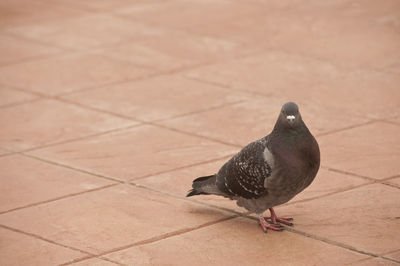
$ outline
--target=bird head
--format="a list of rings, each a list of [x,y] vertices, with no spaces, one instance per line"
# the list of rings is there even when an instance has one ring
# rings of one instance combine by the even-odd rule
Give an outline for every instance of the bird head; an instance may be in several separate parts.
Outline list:
[[[282,107],[277,123],[280,127],[291,128],[295,128],[299,125],[302,124],[302,119],[297,104],[293,102],[286,102]]]

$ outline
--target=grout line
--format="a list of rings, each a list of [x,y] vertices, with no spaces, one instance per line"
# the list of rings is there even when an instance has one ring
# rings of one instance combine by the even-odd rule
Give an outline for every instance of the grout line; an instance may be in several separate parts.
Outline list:
[[[285,226],[285,230],[289,231],[289,232],[297,234],[316,240],[332,245],[346,249],[356,252],[361,254],[384,259],[399,263],[400,263],[400,261],[380,255],[367,251],[359,249],[353,246],[333,240],[320,236],[303,231],[295,229],[292,227]],[[249,216],[244,216],[247,218],[258,221],[259,220],[255,217]]]
[[[151,120],[151,123],[155,123],[167,121],[171,120],[188,116],[196,114],[200,114],[206,112],[218,109],[225,107],[242,103],[248,101],[244,99],[243,100],[239,100],[231,102],[225,103],[224,103],[206,108],[196,110],[185,113],[183,113],[169,117],[157,119],[155,120]]]
[[[349,245],[343,243],[328,239],[315,235],[310,234],[305,232],[288,227],[284,228],[291,232],[295,233],[317,240],[324,242],[328,244],[333,245],[354,251],[363,254],[390,260],[392,261],[399,262],[399,261],[388,258],[369,252],[361,250]],[[244,213],[239,213],[231,209],[229,209],[202,202],[198,202],[194,200],[190,200],[185,198],[182,198],[185,200],[198,203],[208,207],[214,208],[234,213],[237,215],[235,218],[240,216],[243,217],[255,220],[257,220],[257,218],[250,216],[250,212]],[[142,185],[132,184],[138,187],[145,189],[176,198],[183,199],[178,196],[172,195],[168,193],[162,192],[156,190]],[[371,184],[367,183],[361,185],[346,189],[342,191],[338,191],[334,193],[330,193],[329,195],[349,190]],[[306,199],[295,203],[302,202],[313,199]],[[328,195],[323,195],[326,196]]]
[[[398,126],[400,126],[400,123],[386,119],[382,119],[381,121],[386,123]]]
[[[219,219],[215,221],[211,221],[194,227],[185,228],[170,232],[159,235],[143,240],[122,246],[118,247],[105,251],[99,253],[95,255],[92,255],[76,259],[72,262],[63,264],[61,265],[71,265],[69,264],[82,261],[93,258],[104,258],[101,256],[107,255],[111,253],[119,251],[133,247],[138,246],[149,244],[166,239],[183,234],[212,225],[219,223],[236,218],[239,215],[231,215],[226,217]]]
[[[194,64],[190,66],[178,68],[172,70],[164,71],[160,71],[153,68],[145,67],[153,72],[151,73],[145,74],[138,77],[125,79],[107,83],[99,84],[94,87],[88,87],[73,91],[57,94],[56,97],[61,97],[82,92],[104,88],[108,86],[112,86],[121,84],[126,83],[140,81],[147,79],[149,79],[166,76],[176,74],[180,72],[212,64],[212,62],[204,62],[202,63]],[[132,62],[125,61],[104,55],[102,56],[107,58],[137,67],[144,68],[132,63]]]
[[[99,187],[92,189],[82,191],[74,193],[68,194],[58,197],[42,201],[37,202],[22,206],[3,211],[0,212],[0,215],[19,210],[44,204],[52,202],[71,197],[101,190],[115,186],[119,184],[120,183],[115,183],[111,184]]]
[[[210,137],[186,131],[174,128],[160,124],[153,122],[143,122],[146,124],[155,126],[161,128],[176,132],[186,135],[194,137],[201,138],[215,142],[229,146],[238,148],[242,148],[244,146],[237,144],[228,142]]]
[[[72,170],[87,174],[102,178],[103,179],[120,183],[124,183],[124,181],[108,176],[102,174],[91,172],[90,171],[78,168],[68,165],[54,161],[53,161],[40,157],[31,154],[27,154],[22,152],[18,154],[20,154],[25,156],[31,158],[41,161],[58,166],[66,168]]]
[[[154,176],[166,173],[173,172],[179,170],[184,169],[209,163],[218,161],[224,159],[230,158],[236,153],[232,153],[224,156],[208,160],[190,164],[178,167],[171,169],[166,170],[141,176],[128,180],[127,182],[132,182]]]
[[[348,187],[336,190],[335,191],[319,195],[319,196],[312,197],[300,200],[294,200],[284,204],[280,205],[281,206],[287,206],[299,203],[302,203],[317,199],[323,198],[338,194],[344,192],[345,192],[362,187],[373,184],[377,183],[379,182],[371,181],[365,183],[350,187]]]
[[[10,108],[12,107],[21,105],[35,102],[41,100],[41,98],[33,98],[35,99],[28,100],[7,104],[0,106],[1,109],[6,108]],[[35,96],[37,97],[36,94]],[[12,88],[11,90],[13,90]]]
[[[66,248],[71,249],[71,250],[80,252],[84,254],[90,255],[94,255],[93,254],[83,250],[77,248],[62,244],[35,234],[33,233],[26,232],[18,229],[1,224],[0,223],[0,227],[7,229],[14,232],[20,233],[25,235],[30,236],[34,238],[39,239],[52,244]]]
[[[101,109],[87,105],[82,104],[74,101],[57,96],[51,99],[62,102],[66,104],[74,105],[88,110],[99,112],[101,113],[110,115],[125,119],[134,121],[139,123],[143,123],[143,121],[141,121],[129,116],[123,115],[116,113],[107,110]]]
[[[323,169],[334,172],[343,174],[358,177],[372,182],[368,184],[378,183],[384,185],[390,186],[396,188],[400,188],[400,186],[398,185],[387,182],[386,181],[400,176],[400,175],[396,175],[388,177],[381,179],[377,179],[365,176],[350,172],[336,169],[328,167],[322,166],[320,167],[323,168]]]
[[[117,265],[124,265],[124,266],[126,265],[119,262],[109,259],[105,257],[104,258],[96,255],[94,254],[91,255],[89,255],[82,257],[76,258],[72,260],[58,265],[58,266],[62,266],[74,264],[79,262],[91,259],[99,259],[108,261],[113,263]]]
[[[274,96],[274,93],[270,92],[266,93],[262,93],[257,91],[247,90],[249,89],[243,89],[236,86],[230,85],[225,84],[208,80],[203,79],[196,77],[195,77],[188,75],[183,76],[188,79],[194,80],[202,83],[220,87],[223,88],[239,92],[248,93],[252,95],[253,96],[270,97]]]
[[[321,137],[332,134],[340,132],[345,131],[356,128],[371,124],[377,122],[382,121],[377,119],[376,119],[372,119],[368,121],[363,123],[356,124],[349,126],[338,129],[333,130],[325,132],[318,134],[314,135],[317,137]]]
[[[102,256],[111,253],[125,249],[136,246],[149,244],[152,243],[166,239],[171,237],[179,235],[209,226],[229,220],[233,219],[239,216],[236,215],[232,215],[213,221],[207,222],[203,224],[200,225],[187,228],[180,229],[172,232],[170,232],[160,235],[144,240],[139,241],[134,243],[119,247],[106,251],[103,252],[98,254],[98,256]]]
[[[46,144],[39,146],[20,151],[20,153],[30,152],[33,151],[46,148],[55,146],[71,142],[73,142],[88,139],[88,138],[100,136],[105,135],[111,133],[122,131],[141,126],[143,124],[140,123],[136,124],[131,124],[127,126],[121,127],[99,132],[92,134],[79,137],[65,140],[58,142],[47,144]]]
[[[339,173],[346,175],[354,176],[365,179],[371,181],[378,181],[378,179],[373,178],[357,174],[358,173],[354,173],[346,171],[333,168],[326,166],[321,166],[321,168],[326,170],[334,172]]]

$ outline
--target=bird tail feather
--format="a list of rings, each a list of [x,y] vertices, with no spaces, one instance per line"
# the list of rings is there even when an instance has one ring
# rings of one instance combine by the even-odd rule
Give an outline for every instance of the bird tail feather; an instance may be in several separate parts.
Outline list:
[[[193,181],[192,188],[186,196],[187,197],[188,197],[196,195],[203,195],[216,194],[216,195],[220,194],[220,192],[217,187],[216,184],[216,175],[212,175],[208,176],[200,177]]]

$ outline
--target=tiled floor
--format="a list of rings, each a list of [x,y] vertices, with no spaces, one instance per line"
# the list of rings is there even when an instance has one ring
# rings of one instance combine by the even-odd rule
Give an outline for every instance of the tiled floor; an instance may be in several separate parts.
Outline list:
[[[398,0],[378,1],[337,0],[333,1],[190,0],[87,0],[13,0],[0,2],[0,171],[0,265],[356,265],[400,265],[400,4]],[[282,104],[290,99],[298,103],[304,119],[320,144],[322,163],[318,176],[312,185],[288,203],[277,208],[278,214],[295,217],[295,226],[284,231],[263,233],[254,217],[228,200],[212,196],[184,197],[194,178],[213,173],[244,145],[269,133]]]

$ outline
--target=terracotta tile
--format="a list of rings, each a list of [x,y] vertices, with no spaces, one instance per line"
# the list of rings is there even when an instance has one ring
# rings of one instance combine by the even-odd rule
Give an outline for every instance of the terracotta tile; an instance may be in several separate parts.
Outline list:
[[[239,101],[248,98],[247,93],[237,92],[232,92],[226,89],[196,81],[191,80],[177,76],[163,76],[159,77],[109,86],[100,89],[85,91],[85,92],[67,95],[64,98],[90,106],[100,108],[120,114],[143,120],[149,121],[162,119],[206,109],[225,104]],[[113,94],[109,94],[110,90],[112,90]]]
[[[163,34],[155,35],[157,34],[127,40],[120,43],[115,46],[107,48],[103,52],[110,56],[114,56],[121,60],[126,60],[138,65],[141,65],[165,71],[169,71],[190,66],[221,60],[228,59],[232,57],[240,56],[255,52],[255,49],[248,49],[239,43],[219,38],[204,36],[200,36],[181,31],[169,30],[162,30]]]
[[[344,171],[348,171],[354,173],[378,179],[385,178],[399,174],[399,154],[393,151],[400,149],[400,143],[398,138],[399,126],[382,122],[377,122],[366,125],[324,136],[318,137],[321,151],[321,160],[323,165]]]
[[[246,57],[241,59],[203,67],[188,71],[185,75],[192,78],[220,84],[242,90],[249,90],[261,93],[269,96],[273,95],[281,99],[306,102],[310,104],[318,104],[323,107],[343,113],[348,116],[375,118],[383,118],[392,117],[399,112],[397,107],[400,103],[400,97],[392,97],[398,93],[399,76],[382,72],[362,70],[352,72],[338,68],[326,61],[317,60],[306,57],[274,51],[262,55]]]
[[[112,182],[99,178],[43,162],[18,155],[12,155],[0,158],[0,167],[2,170],[2,174],[1,178],[3,183],[0,195],[0,212],[1,212],[39,202],[48,200],[75,193],[93,189],[112,184]]]
[[[312,198],[319,197],[332,193],[337,192],[355,187],[360,185],[365,184],[369,181],[362,178],[349,175],[346,175],[337,173],[323,169],[319,169],[319,171],[316,177],[311,185],[292,199],[290,203]]]
[[[400,82],[400,76],[376,71],[372,71],[360,70],[361,71],[349,72],[337,79],[323,82],[315,87],[326,94],[319,96],[326,105],[334,105],[346,112],[348,116],[360,115],[366,117],[376,119],[383,119],[400,115],[400,108],[399,110],[400,100],[398,86]],[[299,95],[298,97],[303,97],[306,95]],[[291,93],[296,94],[293,89]]]
[[[114,1],[106,0],[90,0],[86,1],[72,0],[64,1],[66,0],[46,0],[49,4],[54,5],[63,5],[72,7],[76,8],[78,7],[84,9],[96,11],[110,11],[118,7],[122,7],[129,4],[133,4],[131,0],[112,0]],[[150,1],[148,0],[141,0],[144,1]]]
[[[17,104],[29,101],[39,98],[36,96],[28,93],[10,89],[0,85],[0,107],[5,107],[10,105]]]
[[[236,149],[228,146],[196,137],[190,136],[164,129],[152,126],[138,126],[130,129],[59,145],[39,150],[33,151],[33,154],[58,162],[119,179],[127,180],[149,175],[208,160],[223,157],[235,151]]]
[[[2,148],[0,148],[0,156],[9,154],[10,153],[12,152],[7,150],[6,150]]]
[[[131,244],[164,234],[170,233],[179,230],[187,229],[228,217],[229,214],[185,201],[176,199],[127,185],[118,185],[118,186],[65,199],[60,200],[39,206],[7,213],[0,216],[0,223],[40,235],[56,242],[76,247],[87,251],[96,253]]]
[[[387,253],[389,254],[384,254],[385,257],[397,260],[398,261],[400,261],[400,250],[396,250],[398,251]]]
[[[52,23],[55,21],[62,19],[76,17],[85,13],[79,10],[61,6],[52,5],[42,2],[37,1],[21,0],[3,0],[0,4],[0,28],[8,28],[25,25],[29,25],[37,23]]]
[[[86,254],[66,248],[29,236],[6,229],[0,227],[0,235],[2,240],[0,243],[0,252],[1,260],[3,265],[58,265],[66,261],[75,259],[83,256]]]
[[[161,174],[155,175],[142,179],[132,181],[136,184],[150,188],[161,192],[180,197],[185,197],[188,192],[191,188],[192,182],[195,178],[216,173],[219,169],[229,158],[221,160],[181,169]],[[229,209],[240,213],[247,212],[247,210],[237,206],[235,202],[225,198],[216,196],[209,195],[205,196],[201,195],[202,196],[191,197],[190,199],[195,201],[213,205],[219,207]]]
[[[219,169],[229,158],[224,159],[209,163],[177,170],[166,173],[155,175],[142,179],[134,180],[133,182],[140,185],[176,196],[185,196],[190,188],[194,179],[201,176],[204,176],[216,173]],[[320,169],[316,178],[312,184],[305,190],[292,199],[290,203],[301,200],[310,199],[357,186],[367,182],[361,178],[344,175],[322,169]],[[190,198],[199,202],[205,203],[239,212],[248,212],[245,209],[237,206],[236,202],[222,197],[208,195],[206,196],[198,196]]]
[[[172,55],[159,50],[148,47],[145,45],[130,41],[126,41],[108,48],[98,51],[110,57],[113,57],[119,60],[124,60],[132,63],[138,66],[142,66],[151,68],[156,69],[160,71],[169,71],[174,70],[195,64],[196,62],[192,60],[183,58],[179,58]]]
[[[270,133],[274,126],[280,111],[281,107],[288,99],[273,97],[253,97],[250,100],[207,111],[160,122],[161,124],[178,129],[219,139],[232,143],[243,145],[243,146]],[[306,124],[312,133],[317,136],[320,134],[343,128],[368,121],[368,119],[356,116],[350,116],[334,109],[323,107],[319,103],[303,100],[297,101],[304,120]],[[223,127],[221,127],[221,121],[225,121]]]
[[[189,77],[225,85],[236,89],[253,91],[268,95],[274,94],[277,96],[294,99],[290,93],[286,94],[285,92],[292,88],[298,91],[304,92],[312,85],[327,79],[330,80],[340,75],[343,70],[338,69],[330,63],[300,56],[276,51],[272,51],[266,53],[250,56],[243,58],[203,67],[188,71],[185,75]]]
[[[361,250],[375,254],[380,254],[389,252],[399,247],[399,238],[393,232],[399,231],[399,225],[395,218],[400,216],[399,201],[398,197],[399,193],[399,189],[379,184],[374,184],[365,186],[330,196],[301,203],[278,207],[277,210],[278,215],[293,217],[295,218],[295,229],[314,235],[349,245]]]
[[[372,259],[362,260],[358,262],[352,263],[351,264],[351,265],[355,265],[372,266],[380,265],[385,266],[397,266],[400,264],[386,259],[378,258],[370,258]]]
[[[263,265],[267,263],[273,265],[341,265],[362,259],[366,256],[289,232],[274,232],[262,233],[256,222],[249,219],[238,218],[161,240],[156,242],[130,248],[106,255],[106,257],[128,264],[143,265],[148,264],[167,265],[171,264],[178,265],[186,265],[190,264],[201,265],[209,264],[222,265]]]
[[[0,37],[0,48],[1,54],[0,61],[0,65],[7,65],[7,64],[19,62],[26,59],[30,59],[46,55],[51,55],[55,54],[60,53],[60,50],[56,48],[42,45],[32,42],[25,40],[19,39],[15,37],[6,35],[3,32]]]
[[[80,266],[100,266],[114,266],[118,264],[109,261],[97,258],[91,258],[93,259],[84,260],[79,262],[73,263],[73,265]]]
[[[134,66],[125,62],[112,59],[100,55],[86,54],[68,54],[62,56],[22,63],[21,64],[4,67],[0,69],[0,83],[28,90],[53,95],[91,88],[105,84],[115,82],[141,77],[151,73],[150,70]]]
[[[4,126],[0,132],[0,146],[14,150],[22,150],[72,139],[120,127],[137,124],[137,122],[116,117],[106,114],[99,113],[72,105],[52,100],[42,100],[14,106],[7,108],[3,108],[0,114],[0,123]]]
[[[391,118],[390,117],[389,121],[394,122],[400,125],[400,116],[395,117]]]
[[[391,179],[385,182],[396,185],[400,187],[400,177],[392,179]]]
[[[290,18],[291,23],[299,22],[297,27],[293,24],[276,40],[275,45],[286,50],[307,54],[321,58],[330,60],[345,66],[352,67],[381,68],[393,62],[399,62],[400,57],[396,55],[397,46],[400,44],[400,39],[392,25],[393,18],[398,18],[398,12],[397,11],[400,6],[397,1],[387,1],[385,4],[379,5],[372,1],[362,4],[355,2],[342,1],[331,5],[323,5],[315,6],[319,9],[312,8],[300,8],[301,10],[296,10]],[[303,39],[297,46],[290,42],[295,39]],[[302,38],[302,36],[308,36],[308,38]],[[294,19],[295,15],[299,19]]]
[[[80,50],[86,50],[106,46],[110,46],[128,38],[132,39],[139,38],[143,36],[149,36],[163,34],[160,30],[134,22],[116,17],[105,13],[96,13],[65,20],[60,20],[54,23],[48,23],[29,25],[12,29],[10,32],[26,37],[62,47],[70,48]]]
[[[326,3],[314,3],[306,5],[285,1],[279,4],[268,2],[258,7],[263,13],[229,20],[216,24],[206,24],[191,29],[196,33],[212,35],[243,42],[266,50],[277,49],[331,61],[342,66],[352,68],[364,67],[369,68],[381,68],[399,61],[400,57],[395,53],[400,43],[400,38],[397,33],[400,27],[392,27],[398,23],[398,12],[399,4],[395,1],[388,1],[384,4],[379,5],[372,1],[362,5],[354,1],[333,1]]]
[[[256,6],[245,3],[234,2],[225,0],[204,1],[200,0],[188,2],[183,0],[174,0],[170,1],[146,2],[135,3],[130,6],[125,6],[116,10],[116,14],[149,24],[162,26],[168,28],[190,29],[195,28],[199,25],[205,24],[212,25],[220,23],[225,20],[234,19],[238,17],[251,15],[257,12],[260,12]]]
[[[185,31],[171,31],[166,32],[167,36],[150,36],[142,42],[147,46],[161,51],[174,56],[178,58],[189,59],[196,62],[206,62],[226,60],[249,54],[261,51],[257,49],[251,49],[238,42],[221,38],[193,34]]]

